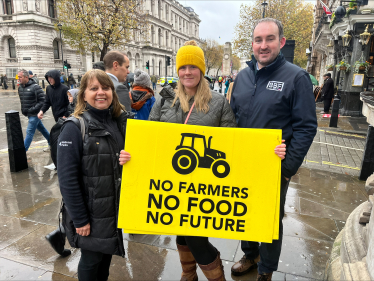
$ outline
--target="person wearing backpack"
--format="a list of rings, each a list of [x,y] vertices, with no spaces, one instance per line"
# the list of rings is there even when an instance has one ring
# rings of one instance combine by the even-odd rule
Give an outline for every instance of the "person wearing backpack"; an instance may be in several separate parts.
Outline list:
[[[126,112],[124,107],[120,102],[111,78],[104,72],[98,69],[94,69],[89,71],[83,76],[73,117],[68,118],[63,124],[58,141],[57,159],[59,184],[64,203],[62,210],[62,220],[69,243],[73,247],[82,249],[78,268],[78,277],[79,281],[108,280],[110,266],[113,254],[124,257],[125,253],[122,234],[122,230],[117,228],[122,171],[121,165],[130,160],[129,154],[120,161],[119,154],[123,150],[125,140],[127,119],[132,117],[131,112]],[[80,129],[76,124],[77,120],[83,120],[85,125],[85,133],[83,137]]]
[[[21,69],[18,73],[20,83],[20,87],[18,88],[18,92],[21,104],[21,111],[24,116],[28,117],[29,121],[26,131],[26,137],[24,141],[24,145],[27,152],[28,151],[35,133],[37,128],[50,144],[50,134],[44,126],[41,120],[38,119],[37,115],[41,108],[44,102],[45,98],[44,92],[40,86],[36,84],[34,80],[29,79],[29,73],[27,70]]]

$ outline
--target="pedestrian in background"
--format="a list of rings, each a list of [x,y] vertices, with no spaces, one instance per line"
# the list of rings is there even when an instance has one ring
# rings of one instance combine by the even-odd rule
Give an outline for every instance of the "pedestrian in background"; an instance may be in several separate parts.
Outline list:
[[[69,102],[67,113],[67,115],[66,117],[70,116],[74,112],[77,101],[77,95],[79,90],[77,89],[69,89],[67,93]]]
[[[281,177],[279,223],[279,239],[269,243],[262,243],[247,241],[241,241],[241,248],[244,253],[242,259],[234,264],[231,269],[233,275],[238,276],[258,267],[257,281],[267,281],[272,280],[272,273],[277,270],[281,251],[283,232],[282,220],[284,216],[284,207],[290,178],[295,174],[301,165],[315,136],[317,125],[312,85],[309,74],[304,70],[294,64],[287,62],[280,50],[286,43],[283,33],[283,27],[280,21],[270,18],[265,18],[257,22],[252,33],[252,42],[253,52],[252,59],[247,68],[243,69],[236,77],[232,92],[231,105],[240,128],[282,129],[282,136],[287,146],[287,154],[281,165]]]
[[[141,69],[136,69],[134,73],[134,81],[130,97],[131,97],[132,102],[131,106],[132,110],[135,114],[134,119],[147,120],[155,101],[154,95],[154,91],[150,88],[151,86],[151,81],[149,76],[146,72],[139,70]]]
[[[126,82],[127,76],[130,73],[129,68],[130,64],[129,59],[124,52],[116,51],[110,51],[104,56],[103,61],[105,67],[105,71],[109,76],[114,84],[115,90],[118,96],[120,103],[125,106],[127,111],[131,111],[131,103],[129,90],[128,85],[123,84]]]
[[[7,86],[8,79],[6,74],[4,74],[3,81],[4,89],[7,90],[8,88],[8,84]]]
[[[3,74],[1,74],[0,79],[0,85],[2,88],[3,89],[4,89],[3,85],[3,81],[4,77]]]
[[[29,78],[35,81],[36,84],[39,85],[39,81],[37,77],[35,76],[37,75],[34,76],[32,71],[31,70],[27,71],[29,72]]]
[[[69,88],[72,89],[75,87],[76,83],[75,79],[74,78],[72,72],[69,76],[68,80]]]
[[[157,77],[154,75],[152,75],[151,78],[151,80],[154,92],[156,89]]]
[[[21,69],[18,73],[20,83],[20,87],[18,88],[18,92],[21,104],[21,110],[22,114],[28,118],[28,125],[26,131],[26,137],[24,141],[24,145],[27,152],[29,148],[36,130],[37,129],[41,132],[49,144],[50,142],[50,137],[49,133],[43,124],[41,120],[38,119],[37,115],[44,102],[45,98],[44,92],[40,86],[36,84],[34,80],[29,78],[29,72],[23,69]]]
[[[334,82],[332,78],[330,73],[325,73],[327,74],[323,75],[324,83],[321,92],[321,97],[324,103],[324,110],[320,112],[322,113],[320,114],[329,114],[330,107],[332,102],[332,100],[334,97]]]
[[[124,257],[125,253],[122,234],[122,230],[117,228],[117,223],[122,172],[118,155],[123,148],[126,132],[126,125],[129,114],[120,103],[112,81],[106,73],[98,69],[94,69],[89,71],[83,76],[73,117],[67,119],[62,128],[57,142],[63,144],[58,146],[57,156],[59,184],[64,203],[63,210],[63,222],[68,240],[71,246],[82,250],[78,267],[78,277],[79,281],[108,280],[110,266],[113,254]],[[85,134],[83,139],[79,123],[81,118],[85,125]],[[121,161],[121,165],[131,159],[125,154]]]
[[[43,118],[45,112],[51,107],[55,121],[57,122],[59,117],[67,117],[67,110],[69,103],[67,95],[68,87],[60,83],[60,70],[51,70],[46,73],[45,78],[49,84],[46,89],[46,98],[44,103],[39,113],[38,114],[38,118],[41,119]]]

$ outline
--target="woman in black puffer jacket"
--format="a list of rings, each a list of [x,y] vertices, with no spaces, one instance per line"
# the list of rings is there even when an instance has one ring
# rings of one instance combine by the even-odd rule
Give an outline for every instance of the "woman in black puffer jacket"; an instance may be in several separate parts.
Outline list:
[[[60,188],[64,203],[63,214],[63,222],[69,242],[72,247],[81,248],[81,257],[78,267],[78,280],[107,280],[112,254],[124,256],[124,249],[122,235],[122,230],[117,228],[117,222],[122,169],[119,160],[119,153],[124,147],[126,122],[129,115],[120,104],[112,82],[108,75],[100,70],[91,70],[83,76],[77,99],[77,103],[73,116],[64,123],[58,141],[57,161],[58,165],[58,173]],[[83,118],[85,126],[84,138],[80,129],[80,121],[75,118]],[[129,160],[125,155],[125,160],[122,159],[122,164]]]

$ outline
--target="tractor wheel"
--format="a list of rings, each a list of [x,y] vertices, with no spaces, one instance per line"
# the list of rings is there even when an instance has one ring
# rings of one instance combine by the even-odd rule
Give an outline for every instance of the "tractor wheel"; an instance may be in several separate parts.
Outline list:
[[[172,161],[172,165],[175,171],[180,174],[185,175],[189,174],[194,171],[197,165],[197,159],[196,155],[192,152],[188,150],[178,150],[173,157]]]
[[[212,170],[214,175],[219,178],[225,178],[230,172],[230,167],[228,163],[226,161],[222,160],[218,160],[214,162],[212,166]]]

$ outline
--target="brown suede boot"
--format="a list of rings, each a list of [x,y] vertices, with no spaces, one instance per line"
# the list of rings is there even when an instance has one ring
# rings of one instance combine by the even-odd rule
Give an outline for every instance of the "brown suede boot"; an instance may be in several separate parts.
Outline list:
[[[181,281],[198,281],[198,277],[196,271],[196,261],[187,245],[181,245],[177,244],[177,247],[183,272],[182,273],[181,277]]]
[[[259,275],[258,273],[256,281],[271,281],[272,279],[272,274],[274,273],[266,273]]]
[[[207,265],[203,265],[199,264],[199,266],[203,272],[206,278],[210,281],[226,281],[223,268],[222,261],[220,258],[220,254],[217,250],[217,258],[211,263]]]

